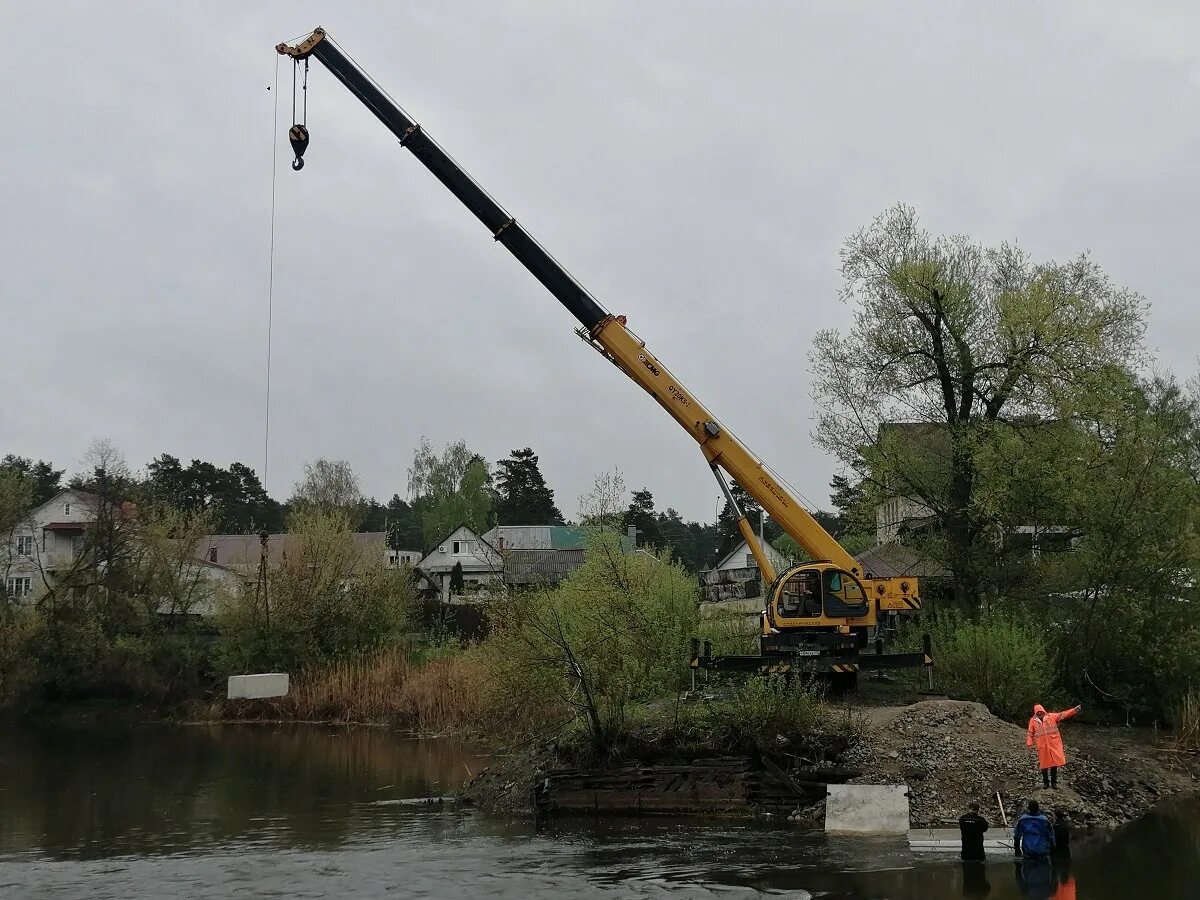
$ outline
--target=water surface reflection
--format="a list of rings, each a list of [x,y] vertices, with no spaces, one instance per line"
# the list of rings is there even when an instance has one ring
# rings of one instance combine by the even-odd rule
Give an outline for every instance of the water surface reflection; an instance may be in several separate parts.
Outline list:
[[[476,752],[449,742],[408,740],[382,729],[293,726],[91,726],[5,728],[0,737],[0,896],[25,898],[224,897],[681,897],[818,896],[832,900],[934,900],[978,895],[1000,898],[1069,896],[1064,885],[1023,877],[1007,859],[965,873],[957,861],[913,856],[902,841],[834,839],[761,823],[619,818],[555,820],[541,823],[492,819],[453,805],[415,806],[397,801],[451,792],[484,763]],[[1200,897],[1200,803],[1174,806],[1114,835],[1080,842],[1071,872],[1076,897],[1084,899]]]

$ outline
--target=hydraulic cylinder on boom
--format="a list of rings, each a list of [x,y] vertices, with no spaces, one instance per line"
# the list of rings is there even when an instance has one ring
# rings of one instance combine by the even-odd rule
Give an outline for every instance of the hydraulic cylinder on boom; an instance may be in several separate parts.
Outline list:
[[[579,322],[578,335],[645,391],[695,440],[737,517],[737,525],[757,561],[765,591],[759,656],[722,657],[696,651],[694,668],[793,671],[853,675],[860,668],[876,669],[931,665],[930,653],[885,654],[881,639],[870,640],[882,612],[919,610],[921,606],[916,578],[873,578],[808,512],[789,489],[716,418],[627,327],[626,316],[612,314],[558,262],[351,59],[339,49],[324,30],[319,27],[300,43],[276,45],[278,51],[306,69],[310,57],[322,63],[484,226]],[[743,488],[813,560],[777,572],[729,488],[727,476]],[[297,156],[307,148],[309,136],[305,122],[299,146],[295,125],[291,132]]]

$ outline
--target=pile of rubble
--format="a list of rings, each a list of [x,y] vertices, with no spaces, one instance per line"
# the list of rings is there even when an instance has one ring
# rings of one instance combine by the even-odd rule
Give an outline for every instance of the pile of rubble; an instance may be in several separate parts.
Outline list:
[[[1002,801],[1010,823],[1029,799],[1037,799],[1046,810],[1063,809],[1076,825],[1110,827],[1138,817],[1161,798],[1180,790],[1180,782],[1153,760],[1110,754],[1099,760],[1072,741],[1071,728],[1064,728],[1069,764],[1060,773],[1059,790],[1042,790],[1033,751],[1026,748],[1024,730],[993,715],[982,703],[936,700],[901,708],[870,709],[863,731],[863,740],[844,754],[842,764],[863,770],[859,783],[907,783],[910,789],[910,816],[913,826],[952,825],[972,801],[979,803],[985,816],[999,820],[998,803]]]

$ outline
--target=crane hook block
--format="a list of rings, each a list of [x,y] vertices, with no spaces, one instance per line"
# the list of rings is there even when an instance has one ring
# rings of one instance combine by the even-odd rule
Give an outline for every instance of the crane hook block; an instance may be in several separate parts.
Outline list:
[[[294,124],[289,130],[289,140],[295,156],[292,166],[293,170],[300,171],[304,165],[303,156],[307,149],[309,142],[309,132],[304,124]]]

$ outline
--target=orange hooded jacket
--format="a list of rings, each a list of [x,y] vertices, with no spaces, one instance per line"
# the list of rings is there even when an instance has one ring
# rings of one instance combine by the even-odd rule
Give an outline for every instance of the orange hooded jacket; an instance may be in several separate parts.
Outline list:
[[[1027,747],[1032,747],[1036,745],[1040,769],[1062,766],[1067,763],[1059,728],[1059,722],[1070,718],[1077,714],[1077,709],[1073,708],[1060,712],[1047,712],[1041,704],[1036,704],[1033,708],[1034,715],[1030,718],[1027,731]],[[1040,712],[1045,714],[1040,720],[1036,714]]]

